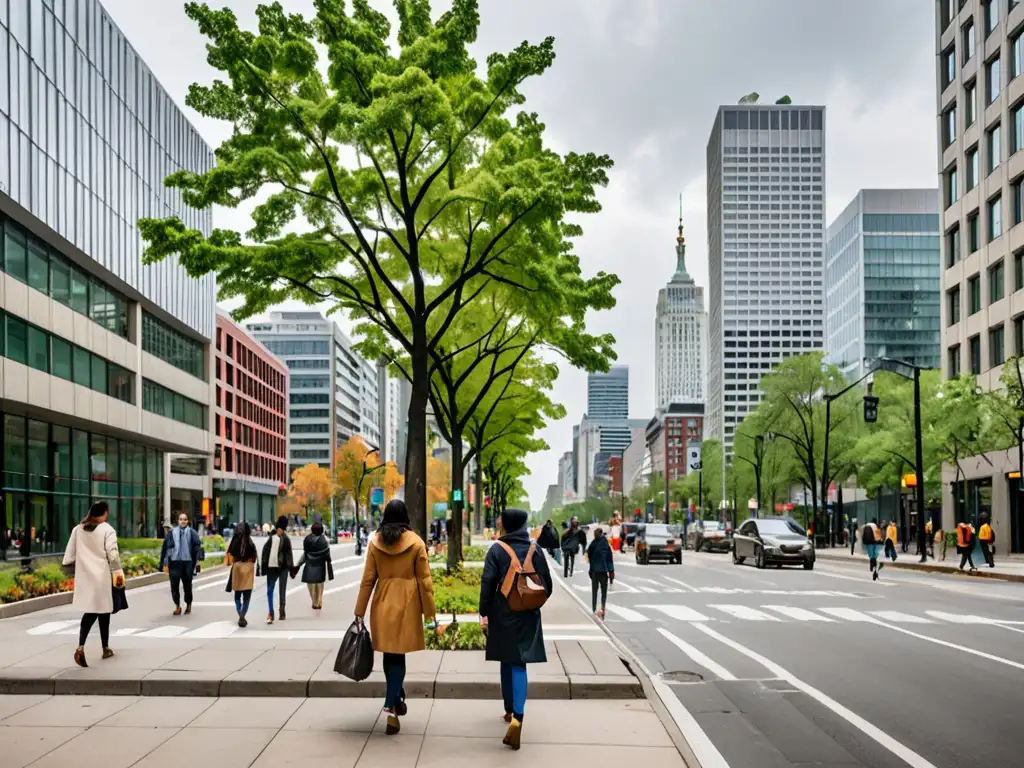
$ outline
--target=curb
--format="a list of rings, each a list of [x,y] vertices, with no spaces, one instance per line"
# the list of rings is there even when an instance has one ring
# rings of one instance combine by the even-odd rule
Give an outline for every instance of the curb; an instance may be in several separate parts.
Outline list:
[[[11,603],[0,604],[0,619],[15,618],[51,608],[69,605],[73,602],[73,591],[45,595]],[[125,581],[126,591],[158,583],[167,579],[167,574],[159,572],[130,578]],[[213,572],[225,566],[218,564],[203,570],[204,575]]]
[[[918,562],[904,563],[896,562],[886,562],[884,567],[902,570],[945,574],[960,578],[978,578],[1020,583],[1024,581],[1024,574],[1017,574],[1002,572],[995,570],[985,570],[979,569],[975,572],[961,571],[957,568],[937,565],[923,564]],[[857,562],[844,555],[835,555],[824,553],[818,550],[815,558],[832,562]]]

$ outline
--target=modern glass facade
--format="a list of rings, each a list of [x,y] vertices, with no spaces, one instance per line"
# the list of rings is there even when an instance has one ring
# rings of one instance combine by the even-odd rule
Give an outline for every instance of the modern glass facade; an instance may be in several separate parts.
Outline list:
[[[850,378],[859,378],[865,371],[864,358],[890,357],[930,368],[941,367],[941,309],[939,237],[939,190],[863,190],[828,229],[826,248],[826,350],[829,360],[839,365]]]
[[[206,380],[206,352],[202,344],[171,328],[148,313],[144,312],[142,318],[142,344],[143,350],[200,379]]]
[[[163,454],[159,450],[131,441],[12,414],[3,413],[3,519],[0,534],[0,559],[62,550],[73,528],[85,515],[91,502],[105,500],[110,508],[110,522],[122,536],[154,537],[161,534],[163,519]]]
[[[614,366],[606,373],[588,373],[587,386],[587,417],[592,420],[623,420],[628,419],[629,366]]]

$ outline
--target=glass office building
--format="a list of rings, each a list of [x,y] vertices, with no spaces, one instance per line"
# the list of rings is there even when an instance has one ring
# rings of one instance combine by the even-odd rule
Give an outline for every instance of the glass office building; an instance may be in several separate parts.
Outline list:
[[[908,361],[931,369],[941,366],[940,315],[939,194],[937,189],[862,190],[827,229],[825,254],[826,268],[826,352],[829,360],[841,367],[852,381],[865,373],[864,360],[885,357]]]
[[[628,366],[619,365],[611,367],[608,372],[590,373],[587,380],[587,417],[593,420],[624,420],[628,418],[629,371]]]
[[[191,279],[173,259],[148,267],[140,261],[144,246],[135,223],[140,217],[178,216],[189,226],[209,233],[212,213],[186,208],[179,192],[164,188],[163,179],[176,169],[208,170],[213,155],[96,0],[0,0],[0,361],[0,418],[2,422],[2,505],[0,509],[0,556],[62,549],[70,529],[95,499],[109,501],[112,522],[123,535],[155,535],[165,522],[167,454],[205,455],[211,453],[209,351],[214,325],[215,279]]]

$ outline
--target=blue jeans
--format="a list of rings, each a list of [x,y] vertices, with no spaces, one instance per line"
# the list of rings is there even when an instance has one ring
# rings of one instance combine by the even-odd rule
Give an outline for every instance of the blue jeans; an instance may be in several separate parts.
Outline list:
[[[406,671],[405,654],[383,653],[383,665],[386,681],[385,709],[393,709],[404,697],[402,691]]]
[[[502,662],[500,666],[501,687],[505,712],[521,720],[524,713],[528,685],[527,670],[526,665],[518,665]]]
[[[289,572],[287,569],[267,568],[267,589],[268,611],[269,616],[274,617],[274,602],[275,588],[280,581],[279,599],[280,610],[283,614],[286,606],[287,584],[289,576]]]
[[[234,593],[234,598],[237,612],[244,615],[248,612],[252,591],[252,590],[236,591]]]

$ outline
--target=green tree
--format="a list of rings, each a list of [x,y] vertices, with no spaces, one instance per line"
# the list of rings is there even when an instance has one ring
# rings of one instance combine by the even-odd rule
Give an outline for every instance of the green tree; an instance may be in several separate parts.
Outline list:
[[[149,264],[174,254],[193,276],[216,272],[222,298],[243,297],[237,317],[249,317],[283,301],[326,302],[357,320],[363,354],[371,359],[407,357],[410,395],[405,495],[416,531],[425,536],[426,422],[432,356],[461,312],[497,285],[534,293],[538,305],[563,289],[561,277],[581,273],[570,243],[582,232],[572,214],[598,212],[595,189],[606,184],[610,158],[587,153],[559,155],[544,145],[544,127],[536,115],[517,112],[524,82],[545,72],[554,59],[553,39],[490,55],[482,75],[467,48],[475,42],[480,19],[476,0],[457,0],[434,21],[427,0],[395,0],[400,23],[393,48],[391,23],[366,0],[353,0],[350,13],[342,0],[317,0],[313,18],[286,13],[279,2],[256,7],[257,31],[241,30],[234,12],[189,1],[184,8],[208,40],[208,63],[223,75],[210,85],[192,84],[185,102],[203,116],[229,122],[232,134],[215,150],[216,165],[208,172],[176,171],[165,180],[194,208],[255,203],[248,232],[217,229],[208,238],[175,218],[139,220]]]

